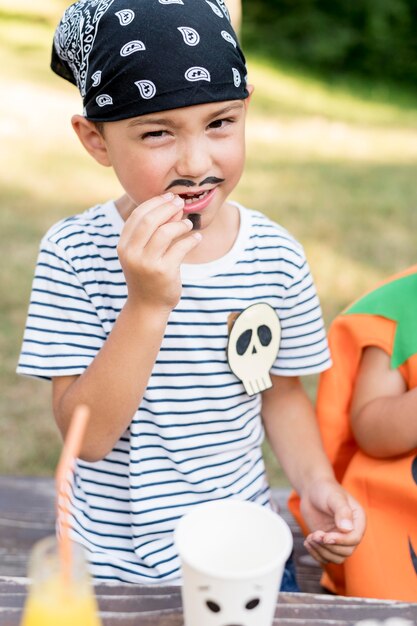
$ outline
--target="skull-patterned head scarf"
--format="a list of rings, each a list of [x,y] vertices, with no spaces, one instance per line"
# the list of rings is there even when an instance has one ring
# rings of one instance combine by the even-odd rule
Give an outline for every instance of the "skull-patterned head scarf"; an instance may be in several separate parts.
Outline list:
[[[225,0],[78,0],[67,9],[55,33],[51,65],[53,71],[78,86],[83,99],[85,116],[92,121],[115,121],[149,113],[200,104],[247,98],[245,59],[231,25]]]

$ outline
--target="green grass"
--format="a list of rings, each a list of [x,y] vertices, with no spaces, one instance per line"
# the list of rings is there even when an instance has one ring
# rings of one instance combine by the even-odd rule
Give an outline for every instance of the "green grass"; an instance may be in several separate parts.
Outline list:
[[[417,159],[417,109],[408,93],[358,82],[332,83],[249,57],[249,80],[256,85],[248,122],[248,166],[234,198],[264,212],[288,228],[304,244],[322,302],[326,322],[371,284],[414,262],[417,236],[417,187],[415,183]],[[120,193],[109,170],[99,167],[83,152],[70,126],[70,114],[81,111],[81,103],[75,88],[54,76],[48,67],[53,28],[66,2],[42,0],[41,9],[30,0],[0,0],[0,45],[2,49],[0,117],[0,233],[3,262],[0,266],[0,473],[52,474],[61,445],[50,409],[50,384],[17,377],[14,372],[22,335],[39,240],[49,226],[57,220]],[[275,485],[286,481],[266,445],[268,471]],[[315,379],[307,381],[309,393],[314,397]]]

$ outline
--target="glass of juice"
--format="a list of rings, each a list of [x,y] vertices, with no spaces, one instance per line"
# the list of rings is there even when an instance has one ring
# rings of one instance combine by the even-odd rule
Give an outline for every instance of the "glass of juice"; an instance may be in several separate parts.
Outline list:
[[[71,562],[69,571],[65,573],[62,566],[56,537],[52,536],[44,539],[35,544],[29,559],[29,576],[31,583],[23,614],[22,626],[101,626],[96,602],[82,546],[71,543]]]

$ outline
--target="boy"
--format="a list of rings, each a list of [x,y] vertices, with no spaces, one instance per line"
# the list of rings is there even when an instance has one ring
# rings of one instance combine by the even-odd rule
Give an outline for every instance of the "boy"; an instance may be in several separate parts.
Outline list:
[[[76,471],[72,505],[74,538],[87,548],[95,578],[148,583],[178,580],[179,564],[171,536],[177,520],[197,503],[234,496],[271,506],[260,446],[263,438],[260,392],[249,395],[227,361],[228,322],[232,315],[262,302],[282,327],[281,348],[262,318],[236,340],[237,359],[276,342],[271,386],[262,393],[262,419],[272,445],[292,483],[303,495],[303,508],[314,532],[306,541],[320,558],[339,561],[351,553],[364,531],[363,511],[338,484],[323,452],[310,404],[297,376],[329,367],[328,351],[317,298],[302,248],[287,232],[258,213],[227,201],[243,171],[245,118],[252,88],[246,86],[245,62],[223,0],[81,0],[67,9],[54,37],[52,69],[78,86],[84,101],[84,115],[74,115],[72,125],[85,149],[102,165],[113,168],[124,190],[122,197],[59,223],[43,238],[18,372],[52,379],[54,416],[64,436],[75,407],[83,402],[91,408],[91,418]]]
[[[355,554],[342,565],[327,565],[322,584],[332,591],[340,594],[417,602],[417,436],[416,419],[417,397],[417,342],[415,318],[415,304],[417,289],[417,265],[387,280],[354,303],[334,320],[329,335],[333,366],[321,376],[318,397],[318,416],[326,450],[331,460],[337,477],[362,504],[368,516],[367,531]]]

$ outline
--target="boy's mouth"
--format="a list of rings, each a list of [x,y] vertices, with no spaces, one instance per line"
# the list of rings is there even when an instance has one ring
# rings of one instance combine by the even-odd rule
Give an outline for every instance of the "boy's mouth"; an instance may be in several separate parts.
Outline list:
[[[199,212],[206,208],[211,201],[217,190],[217,186],[211,189],[198,192],[179,193],[178,195],[184,200],[184,213],[186,214]]]

